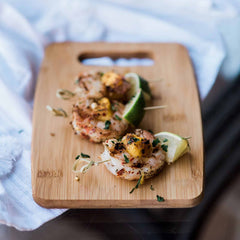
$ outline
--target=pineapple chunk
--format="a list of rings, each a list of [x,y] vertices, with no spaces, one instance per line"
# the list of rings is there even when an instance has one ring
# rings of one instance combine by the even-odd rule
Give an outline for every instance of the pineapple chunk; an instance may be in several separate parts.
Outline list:
[[[112,87],[113,88],[119,86],[123,84],[123,79],[120,75],[113,72],[108,72],[104,74],[101,78],[102,82],[108,87]]]
[[[132,134],[127,134],[122,140],[125,146],[126,150],[131,156],[135,158],[140,157],[147,157],[151,155],[152,151],[152,146],[149,140],[136,136],[138,135]]]
[[[98,120],[103,121],[110,120],[112,116],[111,104],[109,99],[104,97],[105,98],[103,98],[98,101],[98,105],[92,110],[96,111],[99,114],[98,119]]]

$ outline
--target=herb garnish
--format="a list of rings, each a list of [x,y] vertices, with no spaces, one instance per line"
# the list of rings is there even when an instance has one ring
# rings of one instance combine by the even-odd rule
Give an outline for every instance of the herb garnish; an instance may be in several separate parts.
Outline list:
[[[152,145],[154,147],[155,147],[159,144],[157,143],[160,143],[160,140],[157,138],[153,140]]]
[[[121,118],[117,115],[115,115],[115,119],[121,121],[123,119]]]
[[[78,77],[74,82],[74,84],[79,84],[80,80]]]
[[[25,130],[22,129],[18,131],[18,134],[20,134]]]
[[[92,160],[91,160],[87,158],[91,158],[89,157],[91,156],[84,154],[81,153],[82,158],[80,158],[80,155],[77,156],[72,168],[72,171],[75,173],[83,173],[83,174],[87,172],[90,168],[94,166],[98,166],[98,165],[103,163],[106,162],[111,161],[108,159],[109,160],[98,161],[96,162]],[[83,166],[82,166],[80,170],[77,170],[78,164],[82,162],[87,162],[87,164]]]
[[[152,190],[153,192],[154,189],[152,185],[150,186],[150,190]]]
[[[99,72],[100,77],[101,77],[105,74],[103,72]]]
[[[117,109],[115,105],[115,104],[112,103],[111,106],[111,110],[115,112],[117,111]]]
[[[86,154],[82,153],[81,152],[81,157],[84,158],[90,158],[90,156]]]
[[[125,163],[129,163],[129,161],[128,157],[124,154],[124,157]]]
[[[163,151],[167,152],[168,150],[168,145],[162,144],[161,147],[163,150]]]
[[[90,158],[90,156],[86,154],[82,153],[80,154],[82,155],[77,155],[75,159],[78,160],[80,157],[85,158]]]
[[[57,108],[56,110],[56,108],[52,108],[52,107],[48,105],[47,104],[46,109],[51,112],[56,116],[60,116],[67,117],[68,116],[66,112],[61,108]]]
[[[115,142],[111,140],[111,141],[114,145]]]
[[[111,124],[111,123],[108,119],[106,122],[105,120],[105,125],[104,129],[109,129],[109,128]]]
[[[121,140],[122,142],[122,137],[120,137],[116,140],[120,142]]]
[[[153,131],[149,129],[148,132],[152,133],[153,135]]]
[[[75,96],[75,93],[72,92],[68,90],[64,89],[58,89],[56,93],[56,96],[61,99],[66,100],[67,100]]]
[[[136,185],[130,192],[130,194],[134,192],[133,191],[139,187],[142,177],[142,175],[141,175]]]
[[[132,137],[128,142],[127,144],[131,144],[131,143],[139,141],[139,139],[135,137]]]
[[[159,202],[164,202],[166,200],[164,198],[158,195],[156,195],[158,203]]]
[[[167,142],[169,140],[165,138],[163,141],[163,142]]]

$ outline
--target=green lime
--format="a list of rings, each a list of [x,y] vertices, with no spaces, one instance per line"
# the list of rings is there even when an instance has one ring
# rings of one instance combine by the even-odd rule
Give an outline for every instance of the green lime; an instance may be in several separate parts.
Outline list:
[[[136,126],[140,123],[144,116],[145,110],[144,112],[145,102],[143,93],[141,89],[138,89],[135,96],[132,97],[126,105],[125,108],[123,115],[123,118],[127,120],[127,121],[135,126]]]
[[[161,144],[162,148],[166,150],[166,161],[168,164],[172,163],[178,159],[190,150],[189,143],[187,139],[175,134],[168,132],[161,132],[154,135],[154,136],[159,139]]]
[[[145,101],[149,101],[152,97],[151,91],[149,86],[148,81],[147,81],[143,78],[137,74],[135,73],[126,73],[124,77],[129,83],[130,81],[131,86],[131,90],[130,90],[128,95],[129,99],[136,94],[136,93],[139,88],[142,89]]]

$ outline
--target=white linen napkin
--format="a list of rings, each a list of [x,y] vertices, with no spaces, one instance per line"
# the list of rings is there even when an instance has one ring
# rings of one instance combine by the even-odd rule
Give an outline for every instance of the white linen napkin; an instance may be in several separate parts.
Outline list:
[[[59,0],[58,2],[45,0],[39,1],[7,0],[9,1],[0,1],[0,182],[0,222],[21,230],[31,230],[62,213],[65,210],[53,209],[45,209],[39,206],[34,202],[32,197],[30,167],[31,137],[31,121],[34,91],[38,72],[44,53],[44,47],[51,42],[72,41],[109,41],[140,42],[144,41],[165,42],[177,42],[186,46],[193,62],[201,95],[204,98],[214,82],[225,53],[220,36],[213,24],[205,21],[214,11],[211,1],[199,1],[200,3],[185,0],[181,4],[176,1],[169,1],[177,6],[172,12],[168,1],[148,1],[144,3],[137,1],[75,1]],[[231,17],[235,14],[231,6],[220,11],[223,17]],[[204,9],[207,16],[203,17]],[[111,64],[110,59],[107,64]]]

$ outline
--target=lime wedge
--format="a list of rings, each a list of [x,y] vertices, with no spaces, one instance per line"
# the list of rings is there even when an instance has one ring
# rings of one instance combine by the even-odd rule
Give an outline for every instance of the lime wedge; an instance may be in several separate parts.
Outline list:
[[[131,99],[132,96],[136,95],[136,93],[138,89],[142,89],[145,101],[147,101],[151,100],[152,96],[150,88],[148,82],[143,78],[137,74],[135,73],[126,73],[124,77],[129,83],[130,81],[131,87],[131,88],[128,94],[129,99]]]
[[[163,145],[167,145],[166,157],[166,161],[168,164],[172,163],[178,159],[183,155],[190,150],[189,143],[187,139],[175,134],[168,132],[161,132],[154,135],[154,136],[160,140],[161,146]]]
[[[123,118],[133,125],[136,126],[140,123],[144,116],[145,110],[144,112],[145,102],[143,93],[141,89],[138,89],[138,90],[135,96],[134,95],[126,105],[125,108],[123,115]]]

